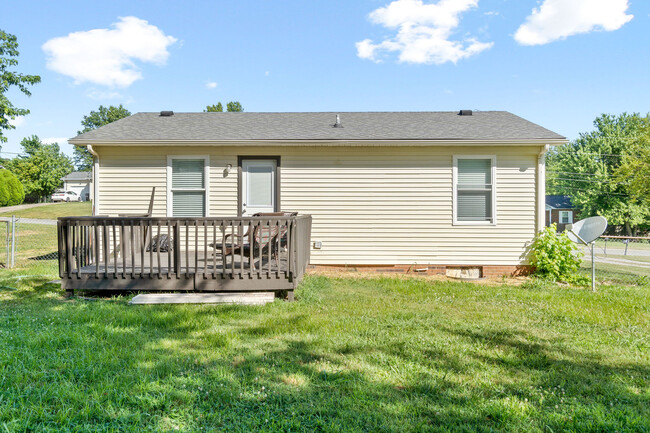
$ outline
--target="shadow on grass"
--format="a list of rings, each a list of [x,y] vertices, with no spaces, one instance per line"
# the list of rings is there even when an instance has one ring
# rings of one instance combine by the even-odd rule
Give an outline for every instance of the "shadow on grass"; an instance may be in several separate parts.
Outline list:
[[[93,431],[210,431],[422,431],[642,431],[650,429],[648,382],[650,367],[643,363],[616,363],[595,354],[580,352],[564,344],[538,337],[531,332],[495,327],[437,322],[434,326],[395,331],[391,318],[408,321],[410,316],[396,310],[390,318],[374,317],[368,330],[365,311],[352,318],[338,311],[320,312],[320,307],[338,295],[331,286],[296,303],[277,302],[263,307],[219,306],[126,306],[126,299],[117,298],[109,302],[61,301],[57,287],[27,276],[21,284],[36,286],[36,290],[16,290],[4,296],[23,303],[19,312],[0,310],[22,334],[14,340],[4,340],[0,360],[3,384],[0,402],[0,420],[11,431],[23,429]],[[346,333],[338,334],[331,328],[340,320],[346,320]],[[429,338],[425,344],[412,339],[415,335]]]

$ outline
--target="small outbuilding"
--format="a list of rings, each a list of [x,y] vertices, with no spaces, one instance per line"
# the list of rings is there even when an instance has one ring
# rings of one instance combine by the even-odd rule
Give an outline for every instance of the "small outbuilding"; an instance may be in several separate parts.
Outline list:
[[[83,172],[77,171],[69,174],[61,179],[63,182],[63,189],[66,191],[71,191],[75,193],[80,197],[82,201],[88,201],[92,199],[93,190],[92,185],[92,172]]]

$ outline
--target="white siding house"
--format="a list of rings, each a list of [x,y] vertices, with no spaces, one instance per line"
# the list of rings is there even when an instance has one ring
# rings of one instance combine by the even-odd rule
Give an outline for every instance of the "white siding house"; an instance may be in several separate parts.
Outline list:
[[[142,213],[148,205],[152,187],[157,187],[152,216],[231,216],[251,214],[258,210],[295,211],[313,216],[311,264],[350,266],[487,266],[506,273],[526,263],[526,246],[545,224],[544,155],[549,146],[565,143],[565,138],[507,112],[443,113],[338,113],[317,113],[178,113],[164,117],[157,113],[140,113],[69,140],[76,145],[89,146],[95,156],[96,214],[115,216],[126,213]]]

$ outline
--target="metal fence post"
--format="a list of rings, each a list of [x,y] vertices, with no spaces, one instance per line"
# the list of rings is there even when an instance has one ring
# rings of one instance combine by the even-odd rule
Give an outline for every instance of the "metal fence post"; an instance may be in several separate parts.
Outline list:
[[[15,232],[16,219],[15,215],[12,215],[11,220],[12,233],[11,238],[11,258],[10,262],[9,267],[12,268],[15,266],[15,249],[16,245]]]
[[[5,221],[6,225],[6,229],[5,250],[5,254],[6,252],[5,259],[5,263],[6,267],[9,267],[10,259],[10,233],[9,222]]]

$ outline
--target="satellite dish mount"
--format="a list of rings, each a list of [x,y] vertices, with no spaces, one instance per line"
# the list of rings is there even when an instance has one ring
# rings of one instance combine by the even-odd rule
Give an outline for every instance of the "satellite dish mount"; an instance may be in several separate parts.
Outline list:
[[[566,226],[566,233],[573,242],[582,244],[586,246],[591,246],[592,276],[592,289],[594,292],[596,288],[595,285],[595,240],[599,238],[605,231],[607,227],[607,219],[601,216],[596,216],[581,220],[572,225],[570,224]]]

